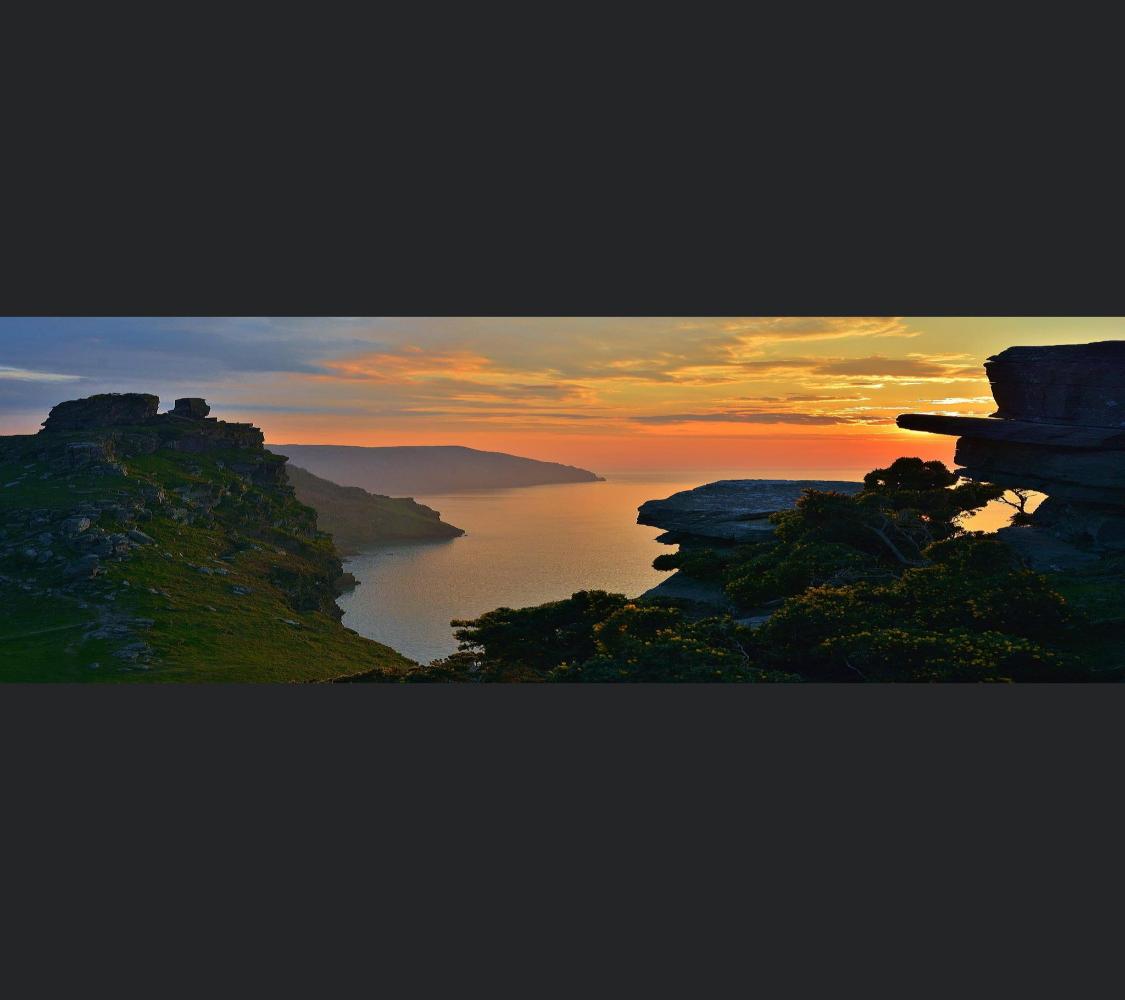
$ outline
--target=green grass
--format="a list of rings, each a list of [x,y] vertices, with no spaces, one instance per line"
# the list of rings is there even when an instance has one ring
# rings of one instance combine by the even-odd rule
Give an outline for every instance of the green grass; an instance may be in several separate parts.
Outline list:
[[[24,563],[18,556],[3,562],[0,571],[19,582],[0,588],[5,613],[0,621],[0,681],[148,682],[271,682],[324,681],[374,671],[395,680],[416,665],[399,653],[343,627],[329,612],[333,605],[327,581],[339,567],[331,538],[315,534],[315,514],[282,487],[249,485],[228,466],[246,460],[247,452],[189,454],[167,451],[124,458],[128,477],[73,472],[43,480],[37,477],[47,466],[34,460],[44,446],[43,438],[0,438],[0,526],[9,521],[17,507],[69,512],[82,500],[126,499],[156,485],[170,494],[178,487],[224,486],[233,492],[214,508],[214,524],[184,524],[154,506],[155,516],[137,526],[156,542],[130,552],[122,561],[102,560],[103,573],[74,594],[27,594],[17,584],[25,581],[41,589],[62,587],[67,581],[60,567]],[[152,619],[151,628],[135,627],[128,639],[85,639],[83,634],[105,614],[124,619]],[[141,639],[153,649],[151,665],[132,664],[113,656],[116,647]],[[282,573],[318,606],[297,610],[276,581]],[[90,439],[90,434],[51,434],[53,444]],[[105,512],[95,522],[111,531],[122,528]],[[191,565],[227,570],[226,575],[201,573]],[[234,584],[251,589],[250,595],[233,593]],[[19,486],[2,488],[22,476]]]

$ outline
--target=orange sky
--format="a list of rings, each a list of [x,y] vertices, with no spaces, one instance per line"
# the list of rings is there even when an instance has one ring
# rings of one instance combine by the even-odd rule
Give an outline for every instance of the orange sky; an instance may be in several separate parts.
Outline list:
[[[906,410],[986,415],[994,410],[981,362],[1006,346],[1121,339],[1125,323],[1113,318],[713,317],[697,318],[441,318],[55,320],[38,329],[19,319],[0,320],[0,432],[34,432],[52,402],[105,391],[156,391],[166,407],[179,395],[205,395],[217,417],[258,423],[272,443],[459,444],[579,465],[596,471],[717,469],[778,476],[859,474],[905,453],[951,461],[953,440],[897,430],[893,417]]]

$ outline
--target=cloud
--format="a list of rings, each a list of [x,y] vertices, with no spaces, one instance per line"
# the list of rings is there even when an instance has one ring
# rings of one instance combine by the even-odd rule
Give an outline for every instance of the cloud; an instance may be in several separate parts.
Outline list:
[[[507,419],[515,427],[555,422],[628,424],[635,414],[642,424],[675,422],[651,411],[677,409],[684,422],[823,424],[858,422],[864,418],[843,408],[866,403],[877,388],[923,383],[983,382],[983,373],[958,354],[887,356],[871,349],[897,341],[905,346],[919,333],[898,317],[630,317],[248,318],[0,318],[0,344],[5,350],[0,410],[35,412],[77,394],[55,370],[65,357],[70,380],[84,379],[81,395],[107,391],[150,391],[168,399],[191,394],[224,401],[224,409],[252,417],[254,412],[339,416],[341,424],[360,417],[374,429],[382,419],[422,425],[426,417],[451,427]],[[821,352],[815,341],[834,348],[830,357]]]
[[[846,418],[829,415],[806,414],[795,412],[753,412],[723,411],[710,413],[692,413],[632,416],[628,418],[635,422],[647,424],[672,424],[688,422],[709,422],[763,424],[830,425],[856,422]]]
[[[5,365],[0,365],[0,380],[7,380],[31,382],[66,382],[81,381],[84,377],[76,375],[39,371]]]
[[[789,340],[816,340],[858,338],[913,338],[920,335],[920,331],[911,331],[901,317],[758,317],[728,320],[723,323],[722,329],[737,334],[742,343],[765,343]]]
[[[829,375],[867,376],[881,378],[937,380],[983,379],[984,375],[979,366],[971,368],[917,356],[902,358],[889,358],[877,355],[848,359],[842,359],[814,364],[810,369],[814,374]]]
[[[935,399],[927,399],[917,400],[914,402],[940,405],[981,404],[990,404],[995,405],[995,399],[990,395],[986,396],[968,397],[951,397]]]
[[[730,401],[738,403],[762,403],[780,404],[813,402],[823,403],[828,402],[851,402],[866,401],[869,397],[862,395],[830,395],[818,394],[790,393],[783,396],[776,396],[738,397]]]

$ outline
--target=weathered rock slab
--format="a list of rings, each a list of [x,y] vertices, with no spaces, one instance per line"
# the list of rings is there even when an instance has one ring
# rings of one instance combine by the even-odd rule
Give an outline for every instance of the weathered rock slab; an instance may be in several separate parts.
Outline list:
[[[1027,488],[1040,490],[1050,495],[1088,502],[1125,505],[1125,451],[1089,451],[1040,447],[1009,442],[997,442],[974,438],[960,438],[954,458],[971,478],[1011,488]]]
[[[1116,428],[1125,427],[1125,341],[1107,341],[1087,344],[1034,347],[1012,347],[989,359],[985,367],[998,408],[997,417],[1052,423],[1065,423]]]
[[[1073,503],[1057,496],[1046,498],[1032,516],[1032,524],[1076,545],[1104,550],[1125,551],[1125,508],[1081,503]]]
[[[901,428],[940,434],[961,436],[989,440],[1067,448],[1125,450],[1125,429],[1044,423],[1021,420],[958,416],[939,414],[909,413],[900,415],[895,422]]]
[[[1098,561],[1099,554],[1081,548],[1044,530],[1032,526],[1001,528],[995,535],[1016,551],[1031,569],[1041,572],[1061,572],[1082,567]]]
[[[191,419],[204,419],[210,412],[210,407],[203,398],[193,397],[177,398],[171,413],[175,416]]]
[[[734,606],[725,593],[721,583],[694,579],[677,571],[667,579],[640,595],[640,599],[647,600],[664,598],[713,606],[725,610],[731,610]]]
[[[661,528],[675,535],[687,535],[730,542],[749,541],[763,537],[773,528],[765,519],[774,512],[791,508],[807,489],[855,494],[862,489],[862,483],[842,481],[793,480],[723,480],[678,493],[664,499],[647,501],[638,508],[638,523]]]
[[[130,393],[105,393],[81,399],[63,402],[53,407],[43,425],[45,431],[65,431],[142,424],[157,414],[159,398],[153,394]]]

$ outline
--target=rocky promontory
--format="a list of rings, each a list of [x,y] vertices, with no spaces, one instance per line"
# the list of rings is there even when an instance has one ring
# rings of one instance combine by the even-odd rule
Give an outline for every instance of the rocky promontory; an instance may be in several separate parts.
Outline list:
[[[1078,345],[1011,347],[986,361],[985,368],[998,409],[991,417],[979,418],[903,413],[896,422],[902,428],[959,436],[955,456],[963,476],[1010,489],[1039,491],[1047,496],[1025,525],[1003,529],[998,534],[1021,552],[1034,567],[1047,569],[1087,562],[1101,553],[1125,552],[1125,340]]]
[[[394,651],[343,628],[335,599],[348,581],[331,537],[318,528],[315,511],[299,502],[286,476],[285,458],[265,450],[260,428],[211,418],[205,400],[185,397],[163,414],[154,394],[101,394],[56,405],[38,434],[0,437],[0,605],[6,610],[0,628],[0,680],[274,680],[332,680],[360,672],[399,677],[413,665]]]
[[[677,493],[665,499],[647,501],[638,508],[638,523],[663,528],[667,533],[657,539],[670,544],[697,539],[731,542],[750,541],[774,530],[767,517],[774,512],[791,508],[807,489],[855,493],[862,488],[862,483],[843,481],[750,479],[718,481]]]
[[[288,465],[287,475],[298,499],[316,510],[318,527],[331,534],[341,555],[351,555],[369,547],[392,542],[446,540],[463,535],[464,530],[441,520],[439,512],[410,498],[397,498],[373,494],[359,487],[342,486],[317,476],[300,467]]]
[[[385,447],[270,444],[270,449],[317,475],[345,486],[357,486],[379,495],[412,497],[462,491],[601,481],[601,477],[588,470],[558,463],[541,461],[498,452],[489,452],[461,446],[401,446]]]
[[[637,523],[665,529],[656,541],[680,546],[681,550],[732,546],[769,538],[774,530],[768,516],[778,511],[791,509],[807,489],[853,494],[862,490],[862,483],[846,481],[748,479],[717,481],[661,499],[647,501],[638,508]],[[668,598],[730,608],[721,586],[690,578],[681,572],[677,572],[641,596],[645,598]]]

